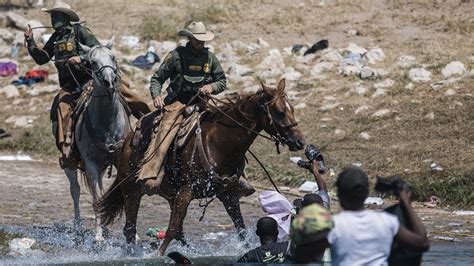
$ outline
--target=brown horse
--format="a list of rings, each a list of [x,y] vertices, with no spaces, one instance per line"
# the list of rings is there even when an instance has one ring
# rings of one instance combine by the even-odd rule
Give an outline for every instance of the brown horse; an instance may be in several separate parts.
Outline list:
[[[173,156],[167,156],[165,168],[165,175],[161,183],[153,178],[138,182],[135,175],[139,166],[136,162],[140,161],[146,148],[139,145],[133,146],[133,132],[128,136],[123,146],[121,162],[116,180],[105,194],[99,204],[103,222],[108,225],[125,210],[126,222],[123,230],[127,243],[135,242],[136,233],[136,221],[142,195],[159,194],[169,202],[171,209],[169,224],[165,239],[160,247],[160,255],[163,255],[172,239],[178,240],[184,245],[183,223],[191,200],[216,197],[221,201],[239,233],[240,238],[244,238],[244,221],[240,210],[238,180],[242,173],[245,162],[245,154],[260,132],[263,130],[289,147],[291,151],[302,150],[305,145],[305,140],[294,118],[294,111],[285,94],[285,80],[281,79],[276,89],[269,88],[262,84],[263,89],[255,94],[244,96],[236,102],[207,113],[202,119],[200,127],[186,145]],[[143,143],[148,142],[152,131],[143,133]],[[173,154],[173,146],[168,153]]]

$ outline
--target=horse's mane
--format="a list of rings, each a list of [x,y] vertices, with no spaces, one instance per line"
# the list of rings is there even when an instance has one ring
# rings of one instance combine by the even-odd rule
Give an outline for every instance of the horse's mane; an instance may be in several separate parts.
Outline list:
[[[245,113],[241,110],[243,106],[249,103],[255,103],[259,101],[263,95],[263,90],[256,93],[239,95],[240,94],[233,94],[221,99],[216,106],[213,103],[213,107],[206,106],[206,112],[207,114],[205,118],[207,120],[211,120],[215,121],[221,119],[224,114],[229,114],[235,111],[244,115],[245,117]]]

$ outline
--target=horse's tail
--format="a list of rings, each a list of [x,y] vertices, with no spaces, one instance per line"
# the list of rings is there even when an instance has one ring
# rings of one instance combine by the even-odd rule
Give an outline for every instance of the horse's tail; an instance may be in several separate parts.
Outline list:
[[[109,225],[113,223],[116,218],[121,216],[124,208],[124,198],[122,194],[122,190],[120,186],[121,182],[121,179],[117,177],[113,183],[110,187],[97,203],[97,209],[99,213],[101,220],[102,225]]]

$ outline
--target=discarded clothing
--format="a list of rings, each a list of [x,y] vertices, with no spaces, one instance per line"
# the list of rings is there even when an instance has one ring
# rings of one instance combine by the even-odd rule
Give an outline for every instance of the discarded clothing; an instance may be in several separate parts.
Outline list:
[[[321,40],[316,43],[311,47],[307,50],[306,51],[304,54],[305,55],[317,52],[317,51],[326,49],[327,47],[328,49],[328,41],[326,40]]]
[[[12,135],[4,130],[4,129],[0,128],[0,139],[9,137]]]
[[[9,62],[0,62],[0,76],[4,77],[14,75],[17,73],[17,66],[15,63]]]
[[[17,85],[26,85],[31,86],[32,84],[44,81],[47,77],[48,75],[48,71],[44,70],[31,70],[27,72],[25,76],[20,76],[18,80],[13,81],[12,84]]]
[[[144,55],[142,55],[135,58],[131,64],[132,65],[139,68],[146,69],[151,69],[155,63],[160,62],[160,58],[159,57],[156,53],[152,52],[148,52]]]

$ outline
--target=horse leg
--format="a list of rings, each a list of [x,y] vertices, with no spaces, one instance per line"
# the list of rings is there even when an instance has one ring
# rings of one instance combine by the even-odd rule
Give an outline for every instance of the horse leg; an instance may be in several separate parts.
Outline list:
[[[225,195],[219,198],[222,202],[228,214],[231,218],[237,231],[238,231],[240,240],[245,240],[246,234],[244,221],[241,212],[239,201],[239,195]]]
[[[125,225],[123,229],[123,233],[126,238],[126,241],[128,244],[133,243],[137,240],[137,232],[136,227],[137,217],[140,205],[142,195],[139,192],[138,186],[134,192],[128,194],[124,194],[125,201],[124,204],[124,208],[126,219]],[[127,184],[127,188],[130,188],[132,186],[137,186],[134,184]]]
[[[100,189],[99,184],[99,178],[101,178],[101,174],[96,164],[91,161],[87,161],[85,165],[86,165],[87,186],[88,185],[93,198],[94,214],[96,226],[96,230],[95,239],[96,241],[100,242],[104,241],[104,229],[106,227],[101,224],[100,217],[96,205],[99,198]]]
[[[76,232],[76,233],[80,231],[82,226],[81,222],[80,211],[79,201],[80,195],[80,187],[77,177],[78,179],[78,171],[75,169],[65,168],[64,171],[69,180],[70,186],[70,190],[71,196],[73,200],[74,210],[74,228]]]
[[[171,208],[171,212],[169,224],[164,241],[162,243],[159,249],[160,256],[163,256],[166,250],[172,239],[174,239],[180,236],[180,238],[185,238],[179,235],[183,234],[182,229],[183,231],[182,224],[187,213],[187,209],[192,199],[192,193],[190,187],[182,187],[178,192],[175,198]]]

